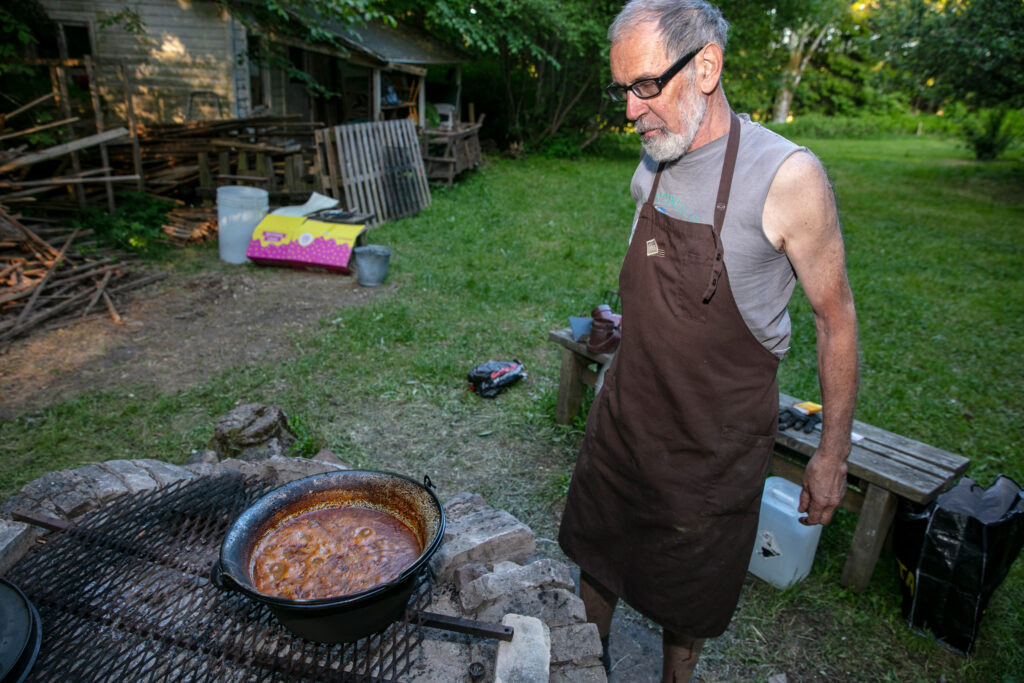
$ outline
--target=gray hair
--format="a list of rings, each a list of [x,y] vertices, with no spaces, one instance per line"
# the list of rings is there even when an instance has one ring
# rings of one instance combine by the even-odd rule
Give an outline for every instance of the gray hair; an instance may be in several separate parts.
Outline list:
[[[624,38],[634,28],[641,23],[656,22],[666,53],[674,59],[713,42],[725,50],[729,26],[718,8],[702,0],[631,0],[626,3],[609,28],[608,39],[613,44]]]

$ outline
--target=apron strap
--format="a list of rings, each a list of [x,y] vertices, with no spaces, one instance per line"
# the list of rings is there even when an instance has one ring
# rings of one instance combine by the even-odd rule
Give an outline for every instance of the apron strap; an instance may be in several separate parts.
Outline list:
[[[714,220],[712,234],[715,244],[715,256],[708,284],[702,296],[703,303],[709,302],[715,292],[724,267],[721,233],[727,208],[736,163],[740,133],[740,121],[734,112],[730,112],[731,120],[726,150],[714,213]]]
[[[660,162],[646,203],[653,205],[653,204],[661,178],[662,172],[666,165],[666,162]]]

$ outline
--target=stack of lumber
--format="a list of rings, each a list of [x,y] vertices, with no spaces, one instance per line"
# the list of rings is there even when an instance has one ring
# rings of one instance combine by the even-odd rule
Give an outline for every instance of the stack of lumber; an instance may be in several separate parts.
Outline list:
[[[209,241],[217,237],[217,214],[215,209],[201,208],[177,208],[168,213],[167,221],[162,227],[163,231],[167,236],[167,241],[178,246],[182,246]]]
[[[79,231],[31,221],[10,213],[0,204],[0,351],[5,350],[11,340],[37,330],[61,327],[94,313],[109,315],[116,322],[122,322],[119,310],[126,294],[137,288],[161,279],[166,275],[138,273],[136,264],[120,259],[119,255],[94,253],[88,256],[78,253],[76,239],[88,236]]]
[[[266,184],[268,178],[283,178],[286,172],[285,157],[306,151],[311,158],[315,147],[313,132],[320,124],[297,120],[297,116],[262,116],[246,118],[151,125],[138,129],[146,186],[152,193],[166,197],[187,194],[198,186],[236,182]],[[127,164],[127,147],[122,144],[116,153],[122,164]],[[216,175],[210,178],[211,166],[216,169]],[[268,158],[273,167],[264,168]]]

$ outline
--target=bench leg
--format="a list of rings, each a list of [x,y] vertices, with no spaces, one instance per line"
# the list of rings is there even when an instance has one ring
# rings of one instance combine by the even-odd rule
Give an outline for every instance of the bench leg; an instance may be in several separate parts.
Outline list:
[[[841,578],[841,584],[857,592],[863,591],[868,585],[887,533],[894,518],[897,504],[897,495],[870,483],[867,488],[864,503],[848,554]]]
[[[581,406],[583,385],[582,376],[585,366],[571,349],[563,348],[556,408],[556,424],[569,424],[579,412]]]

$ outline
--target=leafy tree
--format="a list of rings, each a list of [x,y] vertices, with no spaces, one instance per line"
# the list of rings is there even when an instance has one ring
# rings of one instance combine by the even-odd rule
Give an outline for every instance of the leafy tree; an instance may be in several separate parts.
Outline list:
[[[1024,107],[1024,4],[1019,0],[882,0],[874,22],[889,63],[902,78],[898,85],[914,94],[918,103],[959,103],[970,112],[964,121],[963,137],[979,159],[993,159],[1009,147],[1018,134],[1008,111]]]
[[[621,4],[616,0],[503,0],[481,3],[470,0],[393,0],[389,5],[396,16],[413,19],[436,35],[462,46],[483,61],[467,70],[480,76],[481,95],[487,98],[489,88],[493,103],[491,112],[508,132],[506,142],[521,142],[540,147],[554,139],[570,137],[581,147],[610,127],[615,118],[608,116],[608,104],[603,96],[603,79],[608,78],[606,30]]]
[[[269,39],[272,33],[291,37],[304,42],[325,44],[341,48],[333,31],[338,28],[358,33],[358,27],[376,19],[394,26],[395,20],[383,7],[383,0],[214,0],[244,26],[251,36],[263,39],[262,49],[249,57],[269,68],[283,70],[290,77],[302,82],[308,91],[319,97],[330,98],[337,94],[294,65],[283,48]]]
[[[258,35],[265,35],[267,31],[274,31],[312,42],[338,45],[335,36],[331,29],[333,24],[342,28],[355,28],[377,18],[393,24],[395,19],[382,9],[382,0],[217,0],[218,4]]]
[[[845,0],[778,0],[765,13],[766,28],[771,36],[769,62],[779,68],[775,81],[777,87],[773,104],[773,122],[785,122],[790,114],[793,99],[813,58],[838,39],[840,23],[848,16],[849,6]]]
[[[881,0],[873,20],[876,32],[885,49],[888,62],[911,79],[898,85],[913,89],[918,96],[935,101],[959,100],[971,107],[989,107],[1004,104],[1014,108],[1024,107],[1024,3],[1018,0]]]
[[[870,99],[865,89],[874,77],[861,54],[861,44],[868,38],[862,19],[845,0],[778,0],[770,5],[733,0],[721,0],[720,6],[731,27],[724,76],[726,91],[734,108],[782,122],[788,118],[795,104],[831,113],[841,110],[846,112]],[[828,72],[837,64],[842,64],[842,74],[833,80]]]

